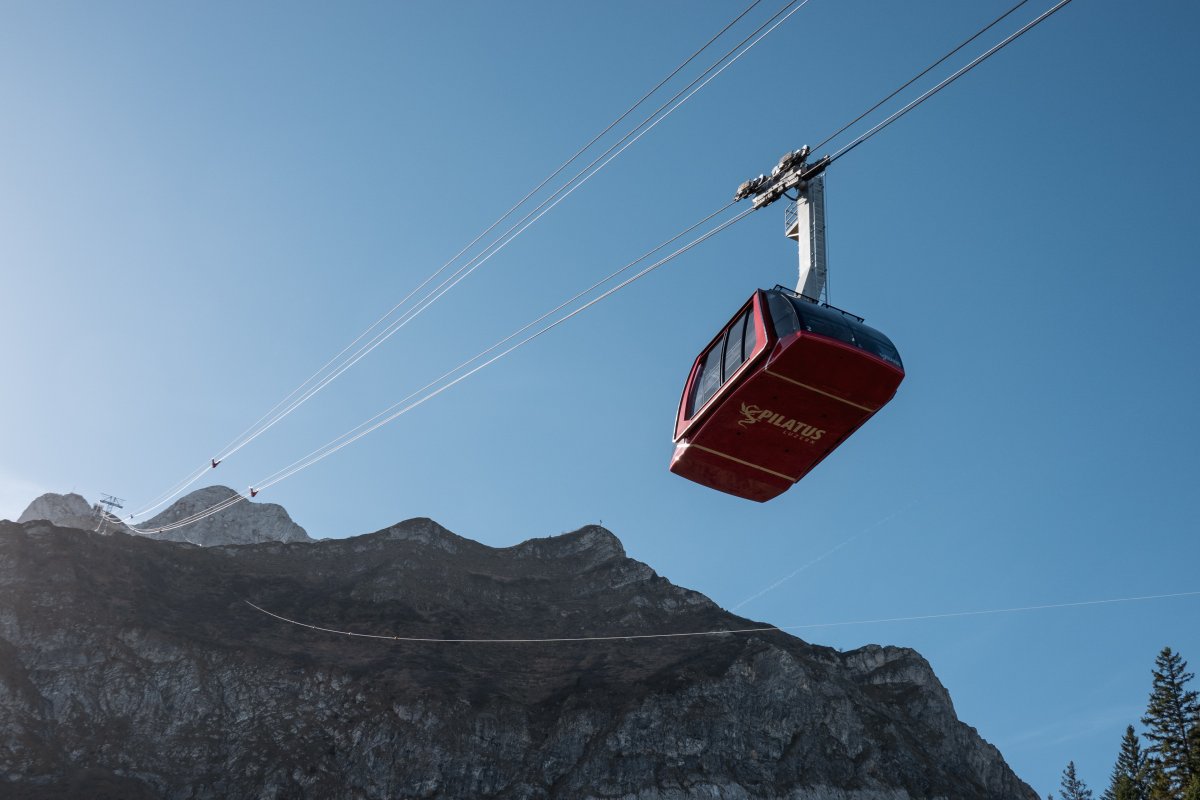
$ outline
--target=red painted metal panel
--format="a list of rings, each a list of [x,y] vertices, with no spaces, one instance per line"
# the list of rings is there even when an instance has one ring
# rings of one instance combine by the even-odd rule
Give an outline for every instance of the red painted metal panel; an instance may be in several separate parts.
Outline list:
[[[768,340],[768,323],[758,339],[763,352],[757,352],[690,421],[682,418],[696,376],[694,367],[680,407],[675,450],[670,467],[672,472],[714,489],[761,502],[779,495],[819,463],[893,397],[904,375],[902,370],[862,350],[827,337],[801,331],[776,342]],[[755,295],[756,321],[769,322],[762,312],[764,301],[761,291]]]

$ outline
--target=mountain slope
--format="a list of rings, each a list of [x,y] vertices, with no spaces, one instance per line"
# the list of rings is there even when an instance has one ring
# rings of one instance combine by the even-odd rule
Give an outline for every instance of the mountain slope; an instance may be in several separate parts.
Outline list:
[[[230,797],[749,798],[872,800],[945,797],[1034,799],[1036,795],[1012,774],[997,751],[956,718],[950,699],[924,660],[910,649],[870,647],[843,654],[779,633],[578,643],[500,644],[415,643],[342,637],[288,625],[253,610],[245,601],[305,622],[387,636],[511,638],[701,631],[754,626],[626,556],[617,538],[598,526],[502,549],[491,549],[418,518],[372,534],[343,540],[199,548],[123,535],[105,537],[37,522],[0,524],[0,719],[0,770],[9,782],[4,796],[72,797],[85,785],[90,796],[202,798]]]
[[[310,541],[308,533],[293,520],[281,505],[243,500],[195,522],[166,531],[144,534],[161,540],[187,542],[204,546],[227,544],[250,544],[271,541]],[[112,522],[101,525],[99,517],[81,495],[47,493],[35,499],[20,516],[18,522],[44,520],[63,527],[107,531],[121,526]],[[136,528],[150,529],[167,526],[212,508],[240,494],[227,486],[214,485],[196,490],[178,499],[162,512],[146,521],[136,523]],[[141,532],[123,528],[126,533]]]
[[[278,504],[247,501],[236,502],[228,508],[190,524],[162,533],[150,534],[156,538],[208,546],[223,544],[249,544],[271,541],[293,542],[310,540],[306,531],[292,520],[286,510]],[[180,498],[162,512],[136,527],[149,529],[169,525],[215,506],[238,495],[236,491],[226,486],[214,485],[194,491]]]
[[[86,499],[75,493],[62,494],[46,493],[33,500],[18,519],[20,523],[36,520],[44,520],[60,526],[92,530],[98,528],[98,519]]]

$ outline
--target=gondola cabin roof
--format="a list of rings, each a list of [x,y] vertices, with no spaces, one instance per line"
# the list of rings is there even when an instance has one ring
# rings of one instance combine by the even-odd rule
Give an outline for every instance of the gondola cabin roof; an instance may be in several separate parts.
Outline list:
[[[675,429],[676,447],[670,471],[708,487],[761,502],[777,496],[803,477],[891,399],[905,374],[898,350],[884,334],[864,324],[862,319],[778,287],[754,293],[695,360],[681,398]]]

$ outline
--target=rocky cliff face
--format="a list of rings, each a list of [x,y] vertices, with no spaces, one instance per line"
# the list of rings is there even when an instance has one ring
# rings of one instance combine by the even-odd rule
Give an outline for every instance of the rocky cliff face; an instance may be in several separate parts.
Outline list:
[[[243,501],[197,522],[169,531],[152,534],[155,538],[209,546],[229,544],[252,544],[270,541],[291,542],[311,541],[306,531],[292,520],[286,510],[278,504]],[[138,528],[153,528],[168,525],[210,508],[237,495],[236,491],[228,487],[217,485],[200,489],[182,497],[164,511],[144,523],[137,523]]]
[[[34,499],[17,520],[21,523],[36,520],[45,520],[59,526],[92,530],[96,528],[98,521],[86,499],[75,493],[62,494],[46,493]]]
[[[1036,800],[1036,794],[1012,774],[997,751],[956,718],[949,696],[923,659],[912,650],[874,646],[843,654],[778,633],[583,642],[463,644],[353,638],[288,625],[254,610],[246,602],[313,624],[384,636],[509,639],[706,631],[754,626],[626,556],[617,538],[598,526],[497,550],[457,536],[428,520],[412,520],[369,535],[343,540],[197,548],[125,535],[101,536],[38,522],[0,524],[0,774],[5,797],[522,798],[901,800],[916,798]]]
[[[190,525],[159,533],[145,534],[161,540],[183,542],[206,546],[233,544],[251,544],[272,541],[290,542],[311,541],[306,531],[292,520],[284,508],[276,504],[243,501]],[[35,499],[17,521],[45,520],[62,527],[96,530],[99,521],[85,499],[77,494],[60,494],[48,493]],[[153,528],[171,524],[214,506],[237,495],[232,488],[217,485],[199,489],[179,499],[164,511],[147,521],[135,523],[137,528]],[[108,531],[115,527],[111,523],[104,527]],[[126,533],[136,532],[127,528]]]

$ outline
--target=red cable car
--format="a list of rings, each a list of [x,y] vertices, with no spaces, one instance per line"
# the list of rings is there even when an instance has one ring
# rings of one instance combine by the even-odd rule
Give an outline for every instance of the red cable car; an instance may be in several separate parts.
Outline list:
[[[863,324],[862,319],[778,286],[771,290],[758,290],[695,360],[681,399],[674,434],[676,446],[669,469],[676,474],[719,491],[761,502],[774,498],[801,479],[891,399],[905,375],[897,349],[885,335]]]

